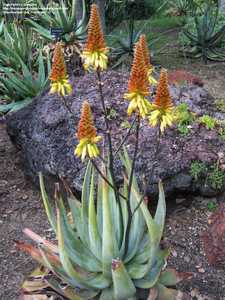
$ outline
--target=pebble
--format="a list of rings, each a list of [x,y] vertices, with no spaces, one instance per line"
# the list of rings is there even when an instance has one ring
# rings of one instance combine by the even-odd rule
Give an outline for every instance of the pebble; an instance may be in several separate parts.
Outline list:
[[[201,268],[199,268],[198,271],[200,273],[205,273],[205,269]]]
[[[186,201],[186,199],[184,198],[176,198],[176,204],[180,204]]]
[[[8,183],[6,180],[0,180],[0,187],[5,187]]]
[[[177,257],[178,256],[177,251],[173,250],[171,252],[173,257]]]
[[[189,256],[185,256],[184,259],[185,262],[189,263],[191,259],[190,258]]]

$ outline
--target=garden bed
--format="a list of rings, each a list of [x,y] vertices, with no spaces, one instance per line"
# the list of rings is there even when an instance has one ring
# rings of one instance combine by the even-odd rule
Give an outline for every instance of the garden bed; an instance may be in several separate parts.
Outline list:
[[[17,300],[19,297],[19,289],[25,275],[29,274],[35,264],[29,256],[16,250],[14,240],[24,240],[22,229],[27,226],[38,233],[47,237],[51,237],[51,232],[49,228],[43,208],[39,193],[24,175],[20,161],[20,152],[13,147],[6,132],[5,124],[0,124],[0,239],[1,243],[0,250],[0,299],[5,300]],[[180,290],[187,292],[191,299],[212,300],[224,300],[225,294],[225,270],[216,268],[209,265],[203,251],[202,242],[200,236],[202,232],[208,225],[208,217],[212,214],[209,210],[209,203],[213,202],[217,205],[220,201],[224,201],[225,198],[215,199],[207,199],[193,197],[187,201],[182,201],[182,199],[173,199],[182,203],[174,205],[176,201],[167,203],[168,209],[167,223],[164,242],[171,247],[171,255],[168,262],[169,266],[173,267],[182,272],[192,272],[193,276],[191,280],[187,280],[179,285]],[[184,69],[192,72],[204,80],[205,86],[218,101],[224,97],[224,63],[211,63],[204,65],[200,62],[192,61],[179,55],[179,49],[175,47],[172,43],[168,42],[166,54],[160,54],[157,58],[157,64],[161,65],[170,69]],[[173,33],[174,41],[177,33]]]

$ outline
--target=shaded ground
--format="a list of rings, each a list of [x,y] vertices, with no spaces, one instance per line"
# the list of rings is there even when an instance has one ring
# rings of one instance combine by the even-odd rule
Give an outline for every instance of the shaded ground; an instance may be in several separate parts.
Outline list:
[[[0,300],[18,300],[18,295],[19,287],[25,275],[29,273],[35,265],[28,256],[22,253],[18,253],[14,245],[14,240],[18,240],[25,239],[21,231],[23,227],[29,227],[38,233],[48,236],[48,226],[38,191],[34,189],[24,176],[19,163],[19,153],[11,144],[6,133],[4,125],[0,125]],[[207,204],[206,200],[202,201],[193,201],[189,209],[181,206],[169,214],[167,221],[166,239],[172,249],[172,253],[168,264],[180,271],[186,271],[193,272],[193,279],[184,283],[180,286],[181,290],[188,291],[192,299],[198,299],[225,300],[225,270],[220,270],[213,267],[209,266],[202,250],[202,245],[199,236],[200,232],[207,226],[207,219],[210,213],[207,209]],[[199,76],[206,82],[206,86],[217,99],[224,98],[224,83],[225,85],[224,72],[225,66],[223,63],[203,65],[201,62],[194,63],[190,60],[180,56],[176,47],[176,33],[175,31],[173,42],[169,42],[164,53],[159,55],[156,62],[164,67],[172,69],[184,69],[190,71]]]
[[[14,300],[18,299],[18,291],[24,275],[29,273],[35,265],[28,256],[18,252],[15,248],[14,240],[19,240],[24,239],[22,232],[23,227],[29,227],[42,234],[46,235],[45,230],[48,228],[39,194],[24,177],[23,173],[18,163],[19,161],[19,154],[11,144],[7,135],[4,125],[0,125],[0,300]]]

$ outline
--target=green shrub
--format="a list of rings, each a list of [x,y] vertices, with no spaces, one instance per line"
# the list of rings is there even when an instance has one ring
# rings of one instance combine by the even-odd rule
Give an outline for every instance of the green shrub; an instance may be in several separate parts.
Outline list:
[[[208,115],[203,115],[200,119],[199,117],[199,122],[205,126],[208,130],[210,130],[214,129],[217,124],[217,120],[215,118],[211,117]]]
[[[30,26],[39,34],[44,38],[49,41],[53,41],[54,37],[50,33],[50,28],[61,28],[63,31],[60,37],[64,42],[69,43],[85,39],[87,26],[86,25],[86,15],[85,0],[82,0],[83,8],[83,15],[81,20],[77,24],[76,19],[76,0],[72,0],[72,2],[68,1],[60,0],[58,4],[54,2],[52,3],[48,10],[46,10],[46,6],[44,5],[42,0],[38,0],[39,9],[45,13],[41,13],[36,21],[29,19],[25,22]]]
[[[2,91],[4,98],[10,103],[6,104],[0,105],[0,112],[4,112],[13,111],[17,110],[29,104],[35,96],[38,96],[43,90],[47,88],[48,84],[48,80],[50,69],[50,60],[48,57],[47,62],[43,57],[40,51],[37,61],[38,65],[38,69],[37,73],[30,68],[25,65],[22,60],[18,61],[19,66],[21,66],[21,72],[16,71],[11,68],[3,68],[4,76],[0,76],[0,88]]]
[[[191,163],[190,170],[190,174],[196,181],[201,177],[206,174],[207,170],[207,165],[206,167],[205,163],[198,161],[194,161]]]
[[[225,58],[224,52],[225,40],[225,27],[224,22],[225,18],[225,14],[219,14],[218,8],[212,5],[210,5],[204,8],[203,14],[199,15],[195,15],[194,17],[189,17],[185,26],[180,36],[181,45],[182,44],[187,55],[193,58],[202,58],[206,63],[208,59],[209,60],[223,61]]]
[[[221,190],[225,183],[225,172],[222,170],[220,168],[218,163],[215,163],[215,164],[211,166],[208,177],[208,180],[213,189],[217,190]]]
[[[223,127],[220,127],[219,132],[219,134],[223,141],[224,140],[225,142],[225,126],[221,126]]]
[[[225,97],[224,99],[220,99],[216,101],[216,107],[219,111],[224,112],[225,112]]]
[[[192,112],[191,113],[187,104],[183,102],[184,103],[180,103],[176,108],[176,118],[177,128],[180,134],[184,136],[188,135],[190,128],[189,130],[189,126],[193,123],[194,119],[194,115]]]

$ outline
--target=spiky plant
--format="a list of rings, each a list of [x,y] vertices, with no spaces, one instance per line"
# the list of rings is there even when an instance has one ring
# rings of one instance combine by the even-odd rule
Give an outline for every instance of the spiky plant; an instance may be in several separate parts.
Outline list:
[[[98,181],[97,191],[95,191],[95,174],[91,163],[88,164],[82,190],[82,202],[78,201],[70,192],[67,201],[73,218],[68,217],[63,199],[58,190],[56,190],[56,215],[46,193],[42,175],[40,175],[40,183],[43,201],[49,221],[56,235],[58,243],[57,245],[42,238],[27,228],[23,232],[37,243],[36,247],[26,243],[18,243],[19,248],[30,253],[44,268],[33,273],[23,285],[24,294],[53,294],[60,295],[68,299],[107,299],[139,299],[137,290],[155,288],[158,292],[158,299],[174,299],[170,296],[177,294],[176,290],[166,288],[167,284],[173,286],[178,281],[175,273],[169,270],[164,270],[169,251],[161,249],[160,244],[164,227],[166,209],[165,200],[162,184],[159,182],[159,199],[154,219],[150,213],[145,201],[138,206],[142,197],[139,191],[136,179],[133,180],[131,198],[132,221],[128,240],[125,239],[128,220],[128,211],[127,200],[128,180],[131,170],[131,163],[126,152],[122,158],[126,173],[123,187],[120,192],[125,198],[120,197],[120,203],[117,203],[113,189],[101,176]],[[110,176],[105,174],[109,182],[111,182]]]
[[[81,202],[73,196],[69,188],[65,185],[68,192],[68,201],[70,212],[68,215],[57,183],[55,192],[56,208],[56,214],[45,190],[43,178],[40,173],[40,183],[43,201],[49,221],[56,236],[57,244],[47,241],[28,229],[23,230],[27,235],[37,243],[37,247],[21,242],[16,243],[19,248],[30,253],[43,267],[35,271],[23,286],[24,294],[32,295],[33,300],[38,293],[40,299],[53,294],[64,299],[77,300],[87,299],[114,300],[143,299],[139,292],[150,289],[149,300],[173,300],[178,291],[165,287],[175,285],[177,281],[176,271],[164,270],[169,250],[161,249],[160,244],[164,227],[166,210],[165,199],[162,185],[159,181],[159,199],[154,219],[150,214],[145,197],[140,194],[134,173],[138,150],[139,131],[142,119],[150,106],[146,101],[145,96],[149,94],[148,87],[148,73],[144,63],[143,48],[139,40],[135,50],[135,55],[126,97],[132,102],[131,113],[135,116],[134,120],[136,141],[132,160],[131,162],[125,148],[121,154],[121,150],[128,136],[127,133],[115,152],[112,146],[112,137],[103,90],[101,78],[101,71],[107,68],[107,53],[99,19],[99,14],[96,5],[92,5],[87,45],[82,54],[85,65],[95,71],[97,80],[100,99],[105,122],[105,139],[108,143],[108,149],[104,151],[104,157],[101,156],[96,144],[103,138],[97,134],[89,103],[85,101],[82,108],[81,118],[78,126],[77,137],[79,141],[74,153],[83,160],[89,159],[82,189]],[[172,105],[168,91],[167,77],[164,71],[159,82],[159,92],[156,96],[163,98],[155,100],[157,122],[165,129],[171,122]],[[119,152],[124,169],[124,183],[120,189],[116,183],[115,157]],[[61,68],[53,75],[62,74],[65,79],[65,70]],[[100,157],[103,167],[98,167],[95,157]],[[143,114],[143,105],[146,105],[146,110]],[[67,109],[66,101],[62,101]]]
[[[189,49],[185,49],[186,54],[193,58],[202,58],[206,64],[208,60],[215,61],[225,61],[224,48],[222,44],[225,38],[225,25],[221,26],[220,30],[216,30],[216,26],[218,21],[218,15],[219,11],[217,6],[216,9],[212,4],[212,3],[207,5],[202,16],[195,16],[193,20],[195,25],[195,33],[193,33],[188,30],[184,30],[183,32],[190,42]]]

